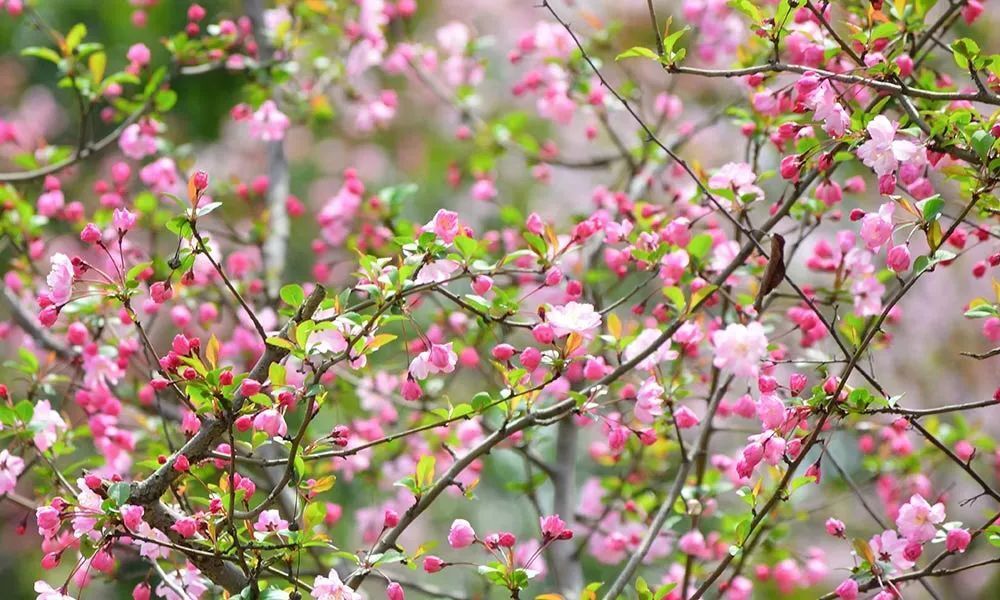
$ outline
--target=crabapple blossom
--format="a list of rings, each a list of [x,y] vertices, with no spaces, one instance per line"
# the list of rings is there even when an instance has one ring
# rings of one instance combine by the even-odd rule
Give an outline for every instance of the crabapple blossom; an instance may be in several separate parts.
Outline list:
[[[724,330],[717,331],[712,334],[712,341],[714,348],[714,355],[713,364],[717,367],[728,371],[739,377],[748,377],[755,376],[759,370],[759,363],[766,354],[768,343],[763,326],[758,322],[754,321],[746,325],[736,323],[728,325]]]

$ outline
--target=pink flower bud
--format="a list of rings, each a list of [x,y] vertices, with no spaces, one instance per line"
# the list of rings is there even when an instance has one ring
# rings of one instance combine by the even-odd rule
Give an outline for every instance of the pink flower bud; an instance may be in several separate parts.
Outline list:
[[[425,557],[423,561],[423,568],[426,573],[435,573],[440,571],[448,565],[438,557],[431,555]]]
[[[100,231],[95,224],[89,222],[81,232],[80,239],[84,242],[90,244],[95,244],[102,240],[102,236]]]
[[[196,190],[200,192],[205,190],[208,186],[209,182],[209,178],[208,174],[204,171],[198,170],[192,177],[192,181]]]
[[[476,533],[468,521],[463,519],[456,519],[451,526],[448,537],[449,544],[452,548],[459,549],[467,547],[473,544],[476,538]]]
[[[403,589],[398,582],[392,582],[387,586],[386,593],[387,600],[405,600],[405,595]]]
[[[835,537],[844,537],[846,529],[845,524],[840,520],[833,518],[828,518],[825,523],[825,527],[828,534]]]
[[[133,600],[150,600],[151,596],[151,591],[150,587],[147,583],[143,582],[136,585],[133,589],[132,596]]]
[[[491,352],[491,356],[498,361],[509,361],[516,351],[514,347],[509,344],[503,343],[494,346]]]
[[[397,512],[390,509],[384,510],[383,527],[388,529],[396,526],[399,522],[400,518]]]
[[[539,343],[544,345],[551,344],[555,337],[554,331],[551,326],[545,323],[542,323],[532,328],[532,334],[535,340]]]
[[[539,365],[541,361],[541,353],[537,348],[531,347],[526,347],[521,353],[519,358],[522,365],[530,371],[534,371]]]
[[[949,552],[964,552],[971,541],[971,535],[969,531],[961,528],[949,530],[946,536],[946,547]]]
[[[401,393],[404,399],[408,401],[416,401],[421,397],[422,391],[418,382],[408,375],[401,387]]]
[[[249,397],[258,393],[262,387],[261,383],[253,379],[248,378],[241,381],[240,393],[245,397]]]
[[[853,579],[847,579],[840,583],[835,590],[836,595],[842,600],[856,600],[859,595],[859,584]]]

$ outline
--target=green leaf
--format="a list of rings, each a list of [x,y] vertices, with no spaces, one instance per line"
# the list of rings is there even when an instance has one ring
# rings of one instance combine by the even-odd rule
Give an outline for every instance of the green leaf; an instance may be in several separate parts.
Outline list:
[[[936,219],[943,209],[945,202],[938,194],[925,200],[921,209],[924,221],[929,222],[936,220]]]
[[[432,455],[424,455],[419,459],[416,472],[415,482],[419,490],[423,490],[433,484],[435,472],[436,458]]]
[[[679,288],[675,286],[671,286],[663,289],[663,293],[670,301],[678,312],[684,312],[687,304],[683,291]]]
[[[269,345],[289,350],[293,350],[295,346],[292,342],[284,338],[275,336],[267,338],[266,343]]]
[[[713,239],[711,235],[706,233],[700,233],[692,238],[687,247],[688,254],[694,258],[699,259],[703,259],[708,253],[712,247]]]
[[[53,63],[58,64],[61,60],[60,55],[52,49],[44,47],[28,47],[21,50],[21,55],[27,57],[34,57],[49,61]]]
[[[648,48],[640,46],[635,46],[617,55],[614,59],[617,61],[628,58],[640,57],[654,60],[658,60],[659,57],[656,52]]]
[[[690,29],[689,25],[667,36],[663,41],[663,53],[666,55],[672,55],[674,46],[681,36]]]
[[[973,150],[982,158],[985,159],[993,145],[996,139],[987,131],[981,129],[974,132],[971,137],[971,142]]]
[[[127,503],[131,490],[130,484],[123,482],[119,482],[111,485],[108,490],[108,496],[114,503],[116,507],[120,507]]]
[[[155,107],[158,112],[168,112],[176,103],[179,95],[174,90],[168,89],[162,89],[156,93],[155,100]]]
[[[67,54],[70,54],[77,47],[87,34],[87,29],[85,25],[80,22],[72,27],[65,37],[65,43]]]
[[[298,307],[305,301],[305,294],[303,288],[297,284],[289,284],[282,287],[279,292],[280,297],[284,302],[293,307]]]
[[[731,7],[743,13],[751,19],[754,24],[759,24],[762,18],[761,13],[754,3],[749,0],[732,0],[727,4]]]

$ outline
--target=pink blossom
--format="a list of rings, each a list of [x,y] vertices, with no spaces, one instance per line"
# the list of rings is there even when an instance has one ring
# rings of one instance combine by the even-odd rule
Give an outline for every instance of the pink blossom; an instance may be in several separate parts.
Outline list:
[[[910,141],[894,139],[897,125],[891,122],[883,115],[878,115],[870,122],[866,128],[871,138],[858,148],[857,154],[864,164],[874,170],[880,177],[895,171],[899,163],[913,160],[918,157],[919,147]]]
[[[250,135],[262,141],[278,141],[283,139],[286,131],[290,126],[290,121],[286,115],[280,111],[274,101],[266,100],[261,105],[259,109],[253,113],[250,123]]]
[[[253,527],[255,531],[262,532],[275,532],[286,531],[289,526],[289,522],[281,518],[279,511],[274,509],[264,511],[259,515],[257,520]]]
[[[404,591],[400,584],[396,582],[392,582],[387,586],[386,593],[387,600],[405,600],[405,596]]]
[[[463,519],[456,519],[451,526],[448,538],[449,545],[453,548],[458,549],[464,548],[469,546],[476,540],[476,533],[468,521]]]
[[[574,302],[570,302],[562,306],[555,306],[546,313],[547,320],[555,332],[559,337],[575,333],[588,340],[600,326],[602,318],[600,314],[594,310],[594,306],[590,304]]]
[[[0,495],[6,494],[15,488],[18,478],[24,469],[24,461],[18,456],[10,454],[6,449],[0,449]]]
[[[882,203],[877,213],[869,213],[864,216],[862,220],[860,234],[866,245],[869,250],[877,250],[891,238],[893,227],[892,217],[895,207],[893,202]]]
[[[630,362],[650,349],[663,333],[656,329],[645,329],[624,349],[623,356],[626,362]],[[656,369],[661,363],[674,360],[679,356],[678,352],[671,349],[669,343],[661,343],[636,365],[639,370],[648,371]]]
[[[687,429],[693,427],[699,423],[700,421],[696,414],[691,409],[686,406],[681,405],[674,410],[674,419],[678,428],[681,429]]]
[[[473,185],[471,189],[471,193],[473,198],[480,201],[488,201],[493,199],[499,194],[492,179],[484,177],[477,180]]]
[[[730,189],[735,191],[738,200],[747,195],[751,196],[755,199],[760,200],[764,199],[764,191],[754,184],[757,177],[749,163],[737,162],[731,162],[724,165],[709,178],[708,187],[715,189]]]
[[[636,419],[645,424],[650,425],[654,423],[656,418],[663,414],[663,399],[664,389],[658,384],[654,378],[650,377],[644,381],[637,393],[635,407],[633,408]]]
[[[744,377],[756,376],[758,372],[758,363],[766,355],[768,342],[762,325],[755,321],[747,325],[736,323],[729,324],[726,329],[713,332],[712,339],[715,355],[713,363],[716,367],[726,370],[737,376]]]
[[[144,44],[138,43],[131,46],[128,50],[126,56],[130,62],[138,67],[142,67],[146,65],[150,62],[151,56],[150,49]]]
[[[287,435],[287,425],[283,416],[279,411],[273,408],[269,408],[262,411],[255,416],[253,420],[253,425],[254,429],[265,432],[271,437]]]
[[[706,557],[709,552],[704,536],[701,532],[695,529],[684,534],[678,541],[678,549],[682,552],[688,555],[698,557]]]
[[[134,227],[137,219],[136,215],[125,208],[116,208],[113,212],[112,222],[114,227],[121,233],[127,232]]]
[[[967,529],[959,528],[949,530],[946,536],[946,547],[949,552],[956,553],[961,553],[965,551],[971,541],[971,534]]]
[[[856,281],[851,287],[851,291],[854,295],[854,309],[857,314],[861,316],[874,316],[880,314],[882,309],[881,297],[885,291],[885,287],[875,276],[865,276]]]
[[[140,160],[156,153],[157,149],[156,145],[155,128],[144,127],[137,123],[134,123],[126,127],[118,141],[119,147],[124,155],[129,158],[136,160]]]
[[[418,284],[433,283],[441,283],[446,281],[451,278],[460,267],[459,263],[455,261],[446,259],[442,259],[426,264],[420,269],[414,282]]]
[[[37,200],[37,209],[39,215],[47,217],[54,217],[65,207],[65,198],[62,189],[53,189],[42,193]]]
[[[573,534],[572,530],[568,529],[565,522],[560,518],[558,514],[544,516],[539,518],[541,532],[545,538],[554,540],[556,539],[563,540],[571,538]]]
[[[120,510],[123,522],[129,531],[137,531],[141,525],[144,514],[144,507],[128,504],[124,504]]]
[[[844,537],[846,528],[843,522],[834,518],[828,518],[825,524],[825,527],[828,534],[835,537]]]
[[[46,581],[36,581],[34,584],[34,590],[37,594],[37,600],[74,600],[72,597],[63,593],[63,589],[58,589],[52,588]]]
[[[431,231],[447,244],[451,244],[460,231],[457,213],[444,209],[439,209],[432,220],[422,227],[424,231]]]
[[[882,533],[871,538],[869,544],[878,560],[882,562],[890,562],[896,569],[905,570],[911,568],[914,563],[906,558],[904,554],[905,549],[909,542],[906,538],[899,536],[895,530],[887,530]]]
[[[903,273],[909,268],[911,256],[906,245],[897,245],[888,250],[886,262],[888,267],[897,273]]]
[[[859,586],[856,580],[849,578],[838,584],[835,590],[836,595],[842,600],[857,600],[859,593]]]
[[[28,425],[34,433],[33,441],[40,452],[45,452],[54,444],[59,434],[67,430],[67,426],[59,413],[51,409],[50,400],[40,400],[35,405],[32,417]]]
[[[935,525],[944,521],[945,515],[945,506],[941,503],[937,503],[932,506],[919,494],[912,495],[909,501],[901,506],[895,522],[901,533],[906,539],[922,543],[933,539],[937,531]]]
[[[196,520],[189,516],[182,516],[169,528],[176,532],[184,538],[189,538],[194,536],[198,530],[198,524]]]
[[[449,373],[453,371],[457,362],[457,355],[452,349],[452,343],[441,345],[432,343],[431,348],[421,353],[410,362],[409,373],[418,380],[426,379],[430,374]]]
[[[180,176],[177,170],[175,162],[171,158],[163,157],[147,165],[140,170],[139,176],[141,181],[155,193],[169,193],[175,191],[180,182]]]

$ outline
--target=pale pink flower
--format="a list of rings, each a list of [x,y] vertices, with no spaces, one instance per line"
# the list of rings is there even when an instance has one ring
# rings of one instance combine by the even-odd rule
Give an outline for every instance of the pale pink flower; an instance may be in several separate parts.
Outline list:
[[[176,532],[184,538],[191,538],[198,532],[198,522],[193,517],[187,516],[182,516],[169,528]]]
[[[600,326],[602,319],[600,314],[594,310],[594,306],[590,304],[574,302],[570,302],[562,306],[556,306],[547,312],[547,320],[557,335],[562,336],[576,333],[589,339]]]
[[[180,176],[177,170],[175,162],[171,158],[163,157],[147,165],[140,170],[139,176],[141,181],[155,193],[170,193],[174,191],[178,188],[180,181]]]
[[[935,526],[945,520],[945,506],[941,503],[937,503],[932,506],[920,494],[914,494],[909,501],[900,507],[898,516],[895,522],[901,534],[908,540],[922,543],[933,539],[937,530]]]
[[[57,253],[50,258],[51,267],[46,279],[50,292],[50,297],[53,303],[58,306],[67,303],[71,296],[75,273],[71,260],[65,254]]]
[[[452,548],[459,549],[470,546],[476,540],[476,534],[470,523],[466,520],[462,519],[456,519],[451,526],[448,537],[449,544]]]
[[[10,454],[6,449],[0,449],[0,496],[14,490],[18,478],[24,469],[24,461],[18,456]]]
[[[452,342],[444,345],[432,344],[431,348],[417,355],[411,362],[409,369],[410,375],[419,380],[426,379],[430,374],[447,373],[454,371],[457,360],[457,355],[452,349]]]
[[[971,541],[971,535],[968,530],[961,528],[957,528],[949,531],[946,535],[946,549],[950,552],[964,552]]]
[[[860,316],[874,316],[880,314],[882,309],[882,303],[881,299],[882,295],[885,291],[885,287],[875,276],[865,276],[856,281],[852,286],[851,290],[854,296],[854,310]]]
[[[138,530],[143,522],[142,520],[144,515],[144,507],[130,504],[126,504],[121,507],[120,511],[122,518],[124,524],[129,531],[138,531]]]
[[[316,600],[362,600],[361,595],[342,582],[338,574],[335,569],[331,569],[327,576],[317,576],[314,581],[313,589],[310,595]]]
[[[262,532],[278,532],[287,530],[289,526],[289,522],[281,518],[279,511],[274,509],[264,511],[258,516],[258,520],[253,526],[255,531]]]
[[[453,21],[441,27],[436,32],[436,37],[438,44],[447,54],[454,55],[459,55],[464,54],[470,41],[471,37],[468,27],[463,23],[457,21]]]
[[[156,143],[156,138],[153,134],[154,128],[144,128],[139,123],[134,123],[125,128],[119,140],[119,147],[124,155],[135,160],[140,160],[148,156],[155,154],[157,150]]]
[[[758,372],[758,363],[767,353],[768,342],[762,325],[755,321],[745,325],[734,323],[730,324],[726,329],[717,331],[712,334],[712,340],[715,355],[713,363],[716,367],[726,370],[737,376],[744,377],[756,376]]]
[[[460,231],[457,213],[444,209],[439,209],[432,220],[423,226],[423,231],[433,231],[444,243],[451,244]]]
[[[38,214],[47,217],[52,217],[58,214],[65,206],[65,197],[62,189],[54,189],[43,192],[38,198],[37,203]]]
[[[283,139],[286,131],[290,126],[290,119],[280,111],[274,101],[267,99],[253,115],[250,121],[250,134],[254,137],[263,141],[277,141]]]
[[[414,280],[416,284],[435,283],[441,283],[447,281],[460,268],[460,264],[454,260],[442,259],[427,264],[422,267]]]
[[[655,419],[663,414],[663,399],[664,389],[658,384],[654,378],[650,377],[644,381],[637,393],[635,405],[633,409],[636,419],[645,424],[650,425],[654,423]]]
[[[847,112],[838,101],[837,93],[827,81],[823,81],[817,87],[807,98],[805,104],[814,111],[815,118],[824,122],[824,130],[830,135],[836,137],[843,136],[850,121],[850,117]]]
[[[497,190],[493,181],[489,178],[484,177],[477,180],[471,189],[472,198],[482,201],[487,201],[495,198],[498,194]]]
[[[886,202],[881,205],[877,213],[868,213],[862,218],[861,225],[860,234],[866,245],[869,250],[877,250],[891,238],[893,229],[892,217],[895,207],[894,202]]]
[[[881,562],[891,563],[896,569],[905,570],[911,568],[915,563],[905,557],[904,551],[909,542],[906,538],[899,536],[895,530],[887,530],[882,533],[871,538],[869,544],[877,559]]]
[[[637,335],[635,339],[624,349],[623,356],[626,362],[630,362],[651,347],[663,333],[656,329],[645,329]],[[669,339],[656,348],[652,353],[637,364],[637,368],[644,371],[654,370],[661,363],[674,360],[679,356],[678,352],[671,349]]]
[[[573,534],[572,530],[568,529],[566,524],[557,513],[552,515],[544,516],[539,518],[541,532],[546,539],[557,539],[562,540],[571,538]]]
[[[116,208],[113,212],[112,222],[115,228],[120,232],[128,232],[135,224],[137,219],[136,215],[125,208]]]
[[[158,529],[152,528],[147,522],[142,522],[137,531],[138,535],[144,539],[136,539],[136,543],[139,547],[139,553],[142,557],[154,560],[167,558],[170,554],[170,549],[163,544],[170,544],[170,539],[162,532]]]
[[[283,416],[279,411],[273,408],[269,408],[260,412],[253,418],[253,425],[254,429],[266,432],[270,437],[283,436],[287,433],[287,425]]]
[[[35,405],[32,417],[28,425],[29,429],[34,432],[33,440],[39,451],[43,452],[49,449],[55,442],[59,434],[67,429],[66,424],[58,412],[52,410],[49,400],[41,400]]]
[[[713,189],[730,189],[735,191],[738,199],[746,195],[754,196],[757,200],[764,199],[764,191],[754,184],[757,177],[749,163],[739,162],[731,162],[722,166],[709,178],[708,186]]]
[[[919,147],[912,142],[905,140],[895,140],[897,125],[893,123],[883,115],[878,115],[870,122],[866,128],[871,138],[858,148],[857,154],[864,164],[874,170],[877,175],[881,176],[891,173],[898,167],[899,163],[913,160],[918,157]]]
[[[36,581],[34,585],[34,590],[37,594],[37,600],[75,600],[70,596],[62,593],[62,590],[58,590],[52,587],[46,581]]]

